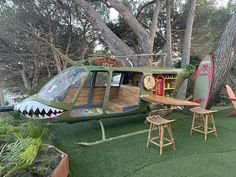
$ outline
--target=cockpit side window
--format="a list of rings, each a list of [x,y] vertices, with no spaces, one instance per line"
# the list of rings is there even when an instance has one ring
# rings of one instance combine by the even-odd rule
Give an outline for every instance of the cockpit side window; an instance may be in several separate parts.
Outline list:
[[[86,73],[84,69],[77,67],[72,67],[57,75],[51,80],[40,90],[38,94],[40,98],[44,99],[48,101],[65,102],[69,103],[73,102],[73,99],[76,94],[78,89],[82,83],[83,80],[86,75]]]

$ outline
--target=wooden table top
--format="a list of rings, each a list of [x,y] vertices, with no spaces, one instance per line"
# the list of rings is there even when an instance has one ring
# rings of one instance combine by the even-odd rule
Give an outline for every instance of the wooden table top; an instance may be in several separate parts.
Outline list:
[[[163,104],[167,105],[180,106],[200,106],[200,104],[195,102],[184,100],[177,99],[175,98],[162,96],[154,95],[143,95],[145,96],[141,96],[141,99],[148,102],[153,103]]]

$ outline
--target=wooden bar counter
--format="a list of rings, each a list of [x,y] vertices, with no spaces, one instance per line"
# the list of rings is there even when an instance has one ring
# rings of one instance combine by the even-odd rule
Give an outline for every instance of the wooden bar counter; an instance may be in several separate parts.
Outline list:
[[[175,98],[162,96],[154,95],[145,95],[141,96],[141,99],[148,102],[153,103],[163,104],[165,105],[182,106],[200,106],[200,104],[195,102],[184,100],[177,99]]]

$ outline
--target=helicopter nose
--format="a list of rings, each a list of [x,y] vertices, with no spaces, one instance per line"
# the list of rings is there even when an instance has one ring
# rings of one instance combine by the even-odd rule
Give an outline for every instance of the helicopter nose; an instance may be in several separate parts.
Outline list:
[[[18,111],[22,114],[29,118],[42,119],[46,119],[53,118],[57,117],[65,112],[66,110],[56,108],[49,106],[37,101],[30,100],[26,100],[22,102],[21,102],[16,105],[14,109]]]

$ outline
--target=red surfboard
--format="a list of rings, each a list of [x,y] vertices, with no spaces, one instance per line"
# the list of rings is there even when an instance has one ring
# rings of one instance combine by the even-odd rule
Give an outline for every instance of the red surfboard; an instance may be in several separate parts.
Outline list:
[[[206,108],[206,104],[207,105],[210,92],[212,83],[214,68],[213,58],[212,55],[208,55],[202,59],[199,65],[195,75],[194,84],[193,97],[193,101],[199,103],[200,103],[202,108]]]

